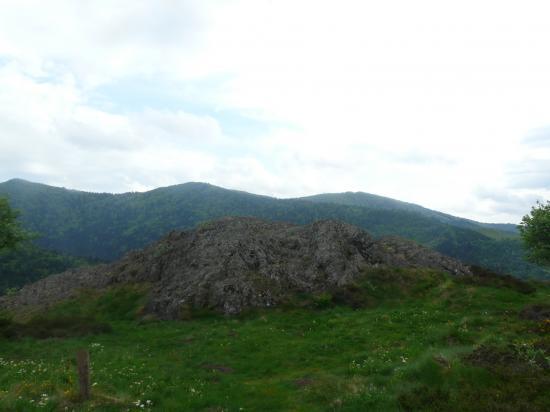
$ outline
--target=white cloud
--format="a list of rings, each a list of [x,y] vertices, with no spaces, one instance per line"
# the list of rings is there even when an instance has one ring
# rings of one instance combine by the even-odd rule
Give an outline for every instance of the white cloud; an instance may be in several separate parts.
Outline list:
[[[327,191],[363,190],[486,221],[517,221],[527,201],[549,196],[548,166],[550,159],[546,136],[550,121],[550,53],[550,28],[546,20],[550,7],[546,2],[468,1],[453,4],[437,1],[325,1],[251,0],[202,2],[137,0],[112,2],[4,1],[0,21],[0,155],[3,166],[0,178],[18,176],[90,190],[133,190],[197,179],[245,190],[279,196],[296,196]],[[94,101],[98,88],[142,79],[163,88],[163,92],[196,104],[200,109],[159,106],[159,102],[141,102],[138,110],[123,106],[114,111],[116,96],[104,95],[101,108]],[[268,124],[253,140],[225,136],[222,111],[230,111]]]
[[[88,106],[82,93],[72,82],[44,84],[26,75],[14,72],[9,67],[0,71],[0,123],[2,130],[0,161],[3,165],[0,175],[0,179],[7,179],[15,176],[93,191],[120,191],[148,188],[190,180],[205,180],[211,171],[224,161],[219,155],[208,153],[205,143],[225,144],[226,139],[215,119],[179,111],[170,113],[150,109],[130,115],[113,114]]]

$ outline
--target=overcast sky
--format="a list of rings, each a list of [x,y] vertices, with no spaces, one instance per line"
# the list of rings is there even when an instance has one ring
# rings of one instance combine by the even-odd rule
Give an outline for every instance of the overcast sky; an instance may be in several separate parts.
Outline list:
[[[517,222],[537,199],[550,199],[550,4],[546,1],[345,1],[272,0],[228,1],[110,0],[106,1],[0,0],[0,182],[15,177],[76,189],[113,192],[138,191],[190,181],[202,181],[226,187],[280,197],[292,197],[325,192],[364,191],[411,202],[453,214],[488,222]]]

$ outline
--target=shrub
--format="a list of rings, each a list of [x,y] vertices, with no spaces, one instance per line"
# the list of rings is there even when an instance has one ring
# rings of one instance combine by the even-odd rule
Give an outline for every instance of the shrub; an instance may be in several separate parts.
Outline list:
[[[424,385],[409,392],[407,392],[399,396],[398,400],[401,407],[406,411],[445,411],[449,410],[449,404],[450,398],[449,393],[439,388]]]
[[[327,292],[324,292],[313,296],[312,300],[313,302],[313,306],[316,308],[320,309],[324,309],[328,308],[332,306],[333,302],[332,303],[333,298],[331,294]]]
[[[457,279],[465,283],[481,286],[489,286],[501,288],[508,288],[524,294],[532,294],[537,290],[534,286],[527,282],[509,275],[500,274],[483,267],[472,265],[470,268],[473,276],[465,276]]]
[[[341,287],[337,289],[333,292],[333,296],[332,301],[337,305],[348,306],[354,309],[366,308],[369,304],[369,299],[363,288],[356,284],[350,284]]]
[[[48,318],[39,316],[33,318],[25,323],[19,323],[4,319],[0,319],[0,335],[8,339],[28,337],[32,337],[37,339],[56,338],[77,336],[81,336],[111,332],[112,328],[109,324],[100,322],[92,318],[71,316],[66,317]]]

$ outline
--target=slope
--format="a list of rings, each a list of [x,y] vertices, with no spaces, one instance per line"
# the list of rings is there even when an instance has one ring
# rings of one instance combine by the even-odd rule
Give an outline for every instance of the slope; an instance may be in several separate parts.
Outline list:
[[[372,194],[361,192],[346,192],[342,193],[327,193],[305,197],[300,199],[316,202],[365,207],[374,209],[410,211],[426,217],[433,218],[443,223],[462,228],[473,229],[496,239],[509,238],[516,238],[518,234],[517,226],[512,224],[498,224],[484,223],[454,216],[433,210],[414,204]]]
[[[486,266],[498,271],[510,273],[520,277],[548,277],[548,272],[524,261],[520,242],[515,239],[497,240],[470,228],[457,227],[430,216],[411,210],[386,209],[295,199],[279,199],[226,189],[203,183],[189,183],[157,189],[143,193],[110,194],[81,192],[18,180],[11,180],[0,184],[0,195],[8,195],[13,206],[22,212],[21,218],[25,227],[43,235],[37,242],[40,246],[77,256],[91,257],[109,261],[120,257],[128,251],[142,247],[158,239],[170,230],[191,228],[202,222],[228,216],[250,216],[277,221],[305,224],[318,220],[331,219],[339,220],[364,228],[375,236],[388,235],[397,235],[417,241],[440,252],[467,262]]]
[[[197,313],[185,321],[155,321],[142,315],[144,288],[113,288],[101,294],[88,292],[23,322],[0,316],[0,411],[119,411],[123,410],[170,411],[418,411],[547,411],[550,403],[550,379],[548,323],[549,286],[539,285],[535,292],[525,293],[508,286],[489,285],[479,286],[464,282],[465,278],[417,269],[377,270],[368,273],[355,290],[361,292],[363,299],[357,302],[353,294],[304,296],[297,306],[259,310],[233,317]],[[83,348],[89,349],[91,360],[92,399],[83,402],[79,400],[74,358],[75,352]]]

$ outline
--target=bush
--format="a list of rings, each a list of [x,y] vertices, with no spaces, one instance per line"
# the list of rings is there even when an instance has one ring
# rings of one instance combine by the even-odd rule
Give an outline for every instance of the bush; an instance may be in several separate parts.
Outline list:
[[[333,304],[333,298],[331,294],[327,292],[324,292],[313,296],[313,306],[316,308],[321,309],[325,309],[331,307]]]
[[[337,305],[348,306],[354,309],[359,309],[367,307],[369,304],[369,300],[368,296],[365,292],[359,285],[355,284],[348,284],[350,285],[343,286],[339,288],[333,292],[333,302]]]
[[[0,318],[0,337],[3,338],[9,339],[14,337],[16,333],[14,325],[12,321],[8,319],[2,318]]]
[[[537,289],[529,283],[509,275],[500,274],[483,267],[472,265],[470,268],[473,276],[465,276],[457,279],[465,283],[481,286],[488,286],[502,288],[508,288],[524,294],[533,294]]]
[[[529,215],[524,216],[519,227],[522,239],[527,250],[527,256],[532,262],[550,266],[550,200],[546,204],[538,202],[532,209]]]
[[[19,323],[6,319],[0,319],[0,336],[9,339],[29,337],[39,339],[54,338],[61,338],[77,336],[81,336],[111,332],[112,328],[109,324],[99,322],[93,318],[69,316],[71,317],[59,317],[55,318],[35,317],[25,323]]]
[[[450,398],[449,393],[439,388],[424,385],[404,394],[400,395],[398,399],[400,406],[406,411],[445,411],[449,410],[449,404]]]

